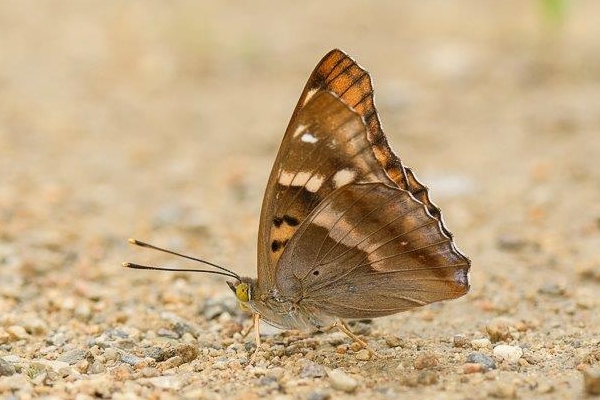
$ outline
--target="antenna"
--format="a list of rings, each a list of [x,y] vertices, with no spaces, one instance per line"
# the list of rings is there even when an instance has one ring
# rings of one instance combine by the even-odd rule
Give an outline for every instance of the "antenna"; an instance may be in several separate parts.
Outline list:
[[[183,272],[194,272],[209,273],[232,277],[238,280],[241,280],[240,276],[233,271],[208,261],[198,258],[186,255],[173,251],[155,246],[145,242],[130,238],[128,242],[132,244],[170,254],[201,263],[214,267],[220,270],[220,271],[197,269],[183,269],[162,267],[148,266],[133,263],[125,262],[121,265],[126,268],[145,270],[178,271]]]

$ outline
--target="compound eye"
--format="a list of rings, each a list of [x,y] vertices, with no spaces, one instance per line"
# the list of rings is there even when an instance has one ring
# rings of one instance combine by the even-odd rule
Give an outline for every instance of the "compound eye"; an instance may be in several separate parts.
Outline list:
[[[239,301],[244,302],[248,302],[249,300],[249,288],[248,284],[244,283],[241,283],[236,286],[236,296]]]

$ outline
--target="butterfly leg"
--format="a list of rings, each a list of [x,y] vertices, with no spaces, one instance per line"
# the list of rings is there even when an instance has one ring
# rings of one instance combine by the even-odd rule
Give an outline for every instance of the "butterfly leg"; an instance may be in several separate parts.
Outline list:
[[[250,332],[251,332],[255,325],[255,321],[254,314],[252,320],[251,324],[240,332],[243,338],[246,338]]]
[[[261,346],[260,329],[260,314],[256,313],[255,315],[254,313],[253,324],[254,328],[256,345],[257,349]]]
[[[249,361],[250,365],[254,364],[256,357],[261,345],[260,330],[260,314],[256,313],[253,316],[253,322],[249,330],[253,327],[254,327],[255,338],[256,344],[256,348]]]
[[[338,329],[352,339],[360,344],[366,349],[374,356],[381,358],[386,358],[380,354],[376,351],[363,340],[353,333],[346,323],[343,320],[339,319],[331,326]]]

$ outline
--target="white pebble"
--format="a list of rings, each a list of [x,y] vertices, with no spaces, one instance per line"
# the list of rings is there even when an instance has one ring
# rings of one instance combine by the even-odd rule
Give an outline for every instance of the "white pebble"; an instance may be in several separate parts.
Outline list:
[[[523,354],[523,350],[517,346],[503,345],[497,345],[493,350],[493,354],[497,357],[512,363],[516,363],[521,358]]]
[[[334,389],[340,390],[348,393],[353,391],[357,388],[358,382],[353,378],[340,369],[335,369],[328,372],[329,379],[331,384]]]

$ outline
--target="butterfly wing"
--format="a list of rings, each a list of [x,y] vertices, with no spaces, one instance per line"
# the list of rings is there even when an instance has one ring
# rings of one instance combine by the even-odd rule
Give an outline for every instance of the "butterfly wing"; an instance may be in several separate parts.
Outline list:
[[[429,199],[427,188],[418,181],[410,169],[405,167],[391,149],[383,132],[374,103],[372,84],[369,74],[343,52],[336,49],[328,53],[319,63],[311,75],[297,104],[286,132],[268,182],[262,208],[259,228],[258,259],[258,286],[268,290],[276,285],[279,259],[299,227],[325,198],[342,186],[359,182],[381,182],[390,187],[407,191],[426,208],[429,216],[435,220],[442,236],[448,239],[453,254],[469,265],[469,260],[454,247],[451,234],[444,226],[440,211]]]
[[[309,309],[316,309],[326,314],[344,318],[371,318],[390,314],[437,301],[459,297],[468,291],[468,279],[469,261],[454,249],[452,239],[444,234],[437,219],[430,214],[425,206],[408,191],[379,182],[350,184],[334,191],[319,204],[301,225],[281,256],[277,276],[277,286],[280,296],[290,298]]]
[[[269,182],[262,208],[259,241],[258,285],[267,288],[273,287],[278,259],[299,226],[322,200],[335,190],[352,182],[367,182],[382,181],[394,185],[381,168],[365,135],[365,127],[362,119],[331,92],[321,91],[313,96],[293,118],[282,143]]]

